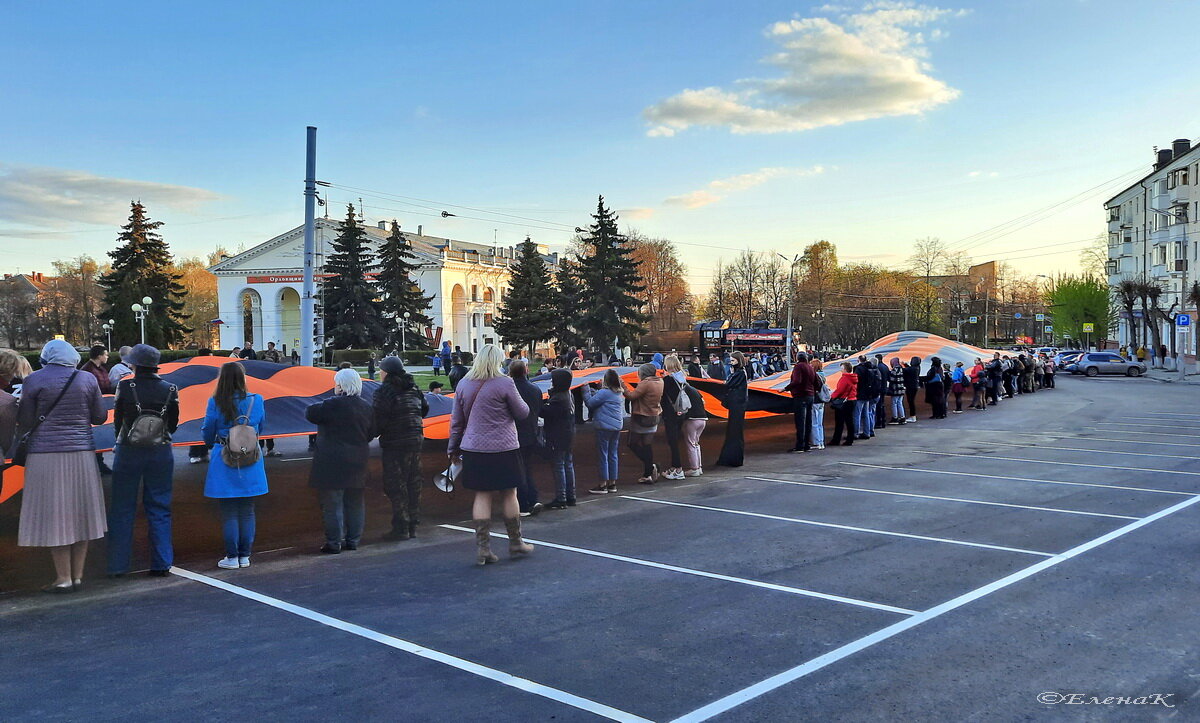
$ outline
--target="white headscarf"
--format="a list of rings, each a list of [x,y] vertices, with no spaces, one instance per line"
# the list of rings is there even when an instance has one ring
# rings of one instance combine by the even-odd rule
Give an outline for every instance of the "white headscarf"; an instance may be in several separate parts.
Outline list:
[[[57,365],[75,367],[80,363],[81,359],[80,353],[66,341],[59,339],[55,339],[46,343],[40,354],[40,360],[43,365]]]

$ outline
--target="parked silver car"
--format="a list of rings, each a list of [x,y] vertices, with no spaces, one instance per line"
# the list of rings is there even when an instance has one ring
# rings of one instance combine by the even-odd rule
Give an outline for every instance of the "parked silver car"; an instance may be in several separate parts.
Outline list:
[[[1145,373],[1147,368],[1144,363],[1126,360],[1118,354],[1109,352],[1089,352],[1082,355],[1072,363],[1068,364],[1067,369],[1071,374],[1083,374],[1092,377],[1102,374],[1124,374],[1128,376],[1135,377]]]

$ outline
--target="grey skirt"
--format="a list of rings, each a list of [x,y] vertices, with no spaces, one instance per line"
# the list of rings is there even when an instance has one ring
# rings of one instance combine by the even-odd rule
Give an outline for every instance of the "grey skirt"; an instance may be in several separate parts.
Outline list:
[[[95,453],[91,451],[32,453],[28,455],[18,533],[18,546],[47,547],[69,545],[76,542],[103,538],[107,529],[103,490]]]

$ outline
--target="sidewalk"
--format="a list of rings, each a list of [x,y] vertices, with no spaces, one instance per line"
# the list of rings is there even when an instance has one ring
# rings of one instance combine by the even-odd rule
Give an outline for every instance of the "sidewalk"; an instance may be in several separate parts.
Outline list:
[[[1200,385],[1200,374],[1190,373],[1183,379],[1181,379],[1179,372],[1158,368],[1151,368],[1146,372],[1145,377],[1158,382],[1167,383],[1182,383],[1190,385]]]

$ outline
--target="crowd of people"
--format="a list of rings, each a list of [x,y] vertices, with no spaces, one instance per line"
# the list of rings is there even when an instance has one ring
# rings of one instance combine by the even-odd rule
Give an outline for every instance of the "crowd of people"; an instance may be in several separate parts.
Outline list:
[[[577,386],[570,369],[588,362],[582,352],[542,363],[552,382],[547,395],[531,382],[530,362],[517,351],[506,355],[498,346],[487,344],[468,369],[452,355],[448,368],[463,372],[450,380],[455,391],[447,450],[458,484],[474,493],[472,512],[478,565],[498,561],[490,546],[493,509],[500,507],[512,557],[528,556],[534,549],[522,538],[521,517],[577,505],[574,447],[579,422],[593,425],[597,462],[587,494],[615,494],[620,476],[620,433],[628,431],[628,448],[640,465],[639,485],[703,475],[700,440],[709,418],[704,396],[688,382],[689,377],[722,380],[720,399],[729,419],[716,465],[739,467],[745,462],[744,425],[750,379],[778,367],[777,359],[734,351],[701,367],[701,358],[658,354],[637,368],[638,383],[628,385],[611,366],[599,381]],[[57,577],[45,590],[60,594],[80,589],[88,542],[107,536],[107,571],[112,578],[126,576],[131,566],[134,520],[140,491],[150,539],[151,575],[166,576],[173,562],[171,503],[174,460],[170,444],[179,423],[179,390],[158,375],[160,351],[143,344],[121,349],[120,361],[106,368],[107,350],[96,347],[82,366],[79,352],[64,341],[54,340],[44,346],[38,372],[12,350],[0,350],[0,447],[25,463],[25,485],[17,544],[49,548]],[[420,521],[421,459],[429,402],[397,356],[379,360],[380,385],[370,402],[362,398],[362,377],[349,367],[334,373],[334,395],[306,408],[306,417],[317,429],[309,481],[321,508],[325,540],[319,551],[330,555],[357,548],[363,538],[370,443],[377,438],[381,449],[383,489],[393,508],[389,541],[415,538]],[[1054,387],[1055,366],[1045,355],[1002,355],[949,365],[939,358],[864,356],[840,362],[841,375],[831,389],[823,360],[799,352],[785,388],[792,398],[796,435],[792,453],[825,449],[825,407],[833,407],[832,446],[870,439],[887,426],[917,422],[917,395],[922,389],[933,420],[946,418],[951,398],[957,415],[964,409],[985,410],[1007,398]],[[219,568],[248,568],[255,538],[255,501],[269,491],[262,431],[267,412],[261,395],[249,393],[242,363],[222,364],[202,423],[203,450],[211,450],[203,494],[216,501],[225,548]],[[107,421],[102,393],[115,392],[113,424],[115,437],[111,500],[106,508],[91,426]],[[555,497],[543,505],[532,474],[540,460],[547,460],[554,480]],[[661,425],[670,461],[660,469],[655,450]]]

